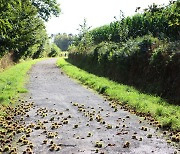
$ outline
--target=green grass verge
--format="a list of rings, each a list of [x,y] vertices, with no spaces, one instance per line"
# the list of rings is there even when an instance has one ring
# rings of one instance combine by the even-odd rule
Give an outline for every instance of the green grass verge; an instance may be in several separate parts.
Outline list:
[[[12,98],[16,98],[19,94],[19,93],[23,93],[27,92],[27,89],[25,89],[24,84],[26,83],[27,79],[27,73],[33,64],[40,60],[39,59],[37,60],[31,60],[24,62],[18,64],[0,73],[0,115],[4,114],[3,113],[3,108],[4,110],[5,106],[9,105],[9,104],[11,100],[11,104],[13,103]]]
[[[123,104],[127,104],[131,107],[133,107],[136,111],[146,113],[150,112],[152,116],[158,120],[164,127],[168,127],[172,129],[173,130],[180,130],[180,107],[178,106],[168,104],[168,103],[159,97],[157,97],[150,95],[142,93],[132,87],[114,82],[108,79],[103,77],[99,77],[82,70],[64,60],[64,59],[61,58],[57,61],[57,65],[62,68],[63,71],[71,77],[79,80],[82,84],[86,85],[102,94],[108,95],[110,98],[115,99],[123,103]]]

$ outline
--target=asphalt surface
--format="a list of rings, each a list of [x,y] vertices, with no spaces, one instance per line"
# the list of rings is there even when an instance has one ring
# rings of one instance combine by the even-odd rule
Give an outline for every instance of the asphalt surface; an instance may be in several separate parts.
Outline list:
[[[145,121],[135,115],[123,110],[119,106],[112,108],[113,105],[95,92],[84,87],[74,80],[65,75],[56,65],[56,59],[46,59],[34,65],[29,73],[30,80],[27,86],[29,93],[27,94],[25,99],[34,103],[34,107],[31,108],[24,120],[27,127],[30,124],[34,125],[31,130],[30,137],[26,137],[33,145],[32,152],[38,154],[56,153],[71,154],[83,153],[88,154],[92,153],[119,154],[149,154],[153,153],[158,154],[173,154],[177,149],[166,142],[165,138],[163,138],[163,135]],[[20,153],[27,149],[27,145],[22,145],[18,142]]]

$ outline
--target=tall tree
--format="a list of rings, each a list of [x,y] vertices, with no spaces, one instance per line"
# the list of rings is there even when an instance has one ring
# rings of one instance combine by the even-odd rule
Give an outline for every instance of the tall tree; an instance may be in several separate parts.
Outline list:
[[[61,34],[59,34],[55,35],[54,42],[62,51],[66,51],[71,43],[72,43],[73,37],[73,35],[71,34],[68,35],[65,33]]]
[[[6,1],[4,0],[0,0],[0,57],[4,55],[7,52],[13,51],[17,59],[21,58],[23,56],[31,56],[33,55],[37,52],[29,49],[32,49],[37,50],[40,55],[44,49],[44,47],[48,39],[45,29],[44,22],[42,21],[47,20],[48,20],[51,14],[57,15],[61,11],[60,10],[57,5],[55,0],[51,1],[39,0],[39,2],[43,5],[36,6],[35,4],[37,3],[30,1],[32,0],[10,0]],[[46,8],[44,9],[38,9],[40,8],[44,6],[44,8],[46,3]],[[42,16],[42,12],[46,12],[43,14]],[[38,55],[37,53],[36,56]]]
[[[55,15],[57,17],[59,15],[60,11],[59,4],[57,4],[56,0],[30,0],[32,1],[32,5],[33,5],[37,8],[39,17],[40,17],[44,20],[46,21],[52,16],[50,15]]]

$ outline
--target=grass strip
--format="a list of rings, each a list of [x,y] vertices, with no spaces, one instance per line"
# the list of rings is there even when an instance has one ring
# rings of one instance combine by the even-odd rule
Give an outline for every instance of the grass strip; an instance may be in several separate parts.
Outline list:
[[[17,98],[19,94],[20,93],[24,93],[28,91],[26,90],[24,86],[27,80],[27,72],[29,71],[33,64],[40,60],[39,59],[37,60],[31,60],[20,63],[0,73],[0,115],[4,114],[3,113],[4,108],[5,109],[7,105],[15,103],[13,102],[13,98]]]
[[[180,129],[180,107],[178,106],[172,105],[167,102],[161,98],[159,97],[154,96],[142,93],[134,88],[130,86],[124,85],[110,80],[104,77],[100,77],[96,76],[78,68],[75,66],[69,63],[65,60],[65,59],[61,58],[57,61],[57,65],[69,76],[78,80],[83,84],[97,91],[102,94],[108,95],[110,98],[115,99],[135,109],[136,111],[146,113],[151,113],[152,116],[160,122],[163,127],[167,127],[173,130],[179,131]]]

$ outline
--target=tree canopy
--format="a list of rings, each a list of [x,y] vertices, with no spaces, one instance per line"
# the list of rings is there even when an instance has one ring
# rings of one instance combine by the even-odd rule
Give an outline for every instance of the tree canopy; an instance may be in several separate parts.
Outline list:
[[[52,16],[50,15],[55,15],[57,17],[59,14],[60,13],[59,4],[57,4],[56,0],[32,0],[32,5],[36,7],[37,8],[39,17],[40,17],[44,20],[46,21]]]
[[[72,34],[68,34],[64,33],[63,34],[59,34],[55,35],[54,42],[62,51],[66,51],[71,43],[72,43],[72,41],[74,37]]]
[[[48,37],[45,30],[44,21],[47,21],[50,17],[51,15],[55,15],[57,16],[60,12],[60,8],[59,10],[58,5],[55,0],[41,0],[37,1],[25,0],[10,0],[6,1],[4,0],[0,0],[0,57],[4,55],[5,53],[9,52],[13,52],[16,59],[23,57],[25,58],[30,56],[35,57],[42,55],[43,51],[45,51],[45,47],[48,43]]]

